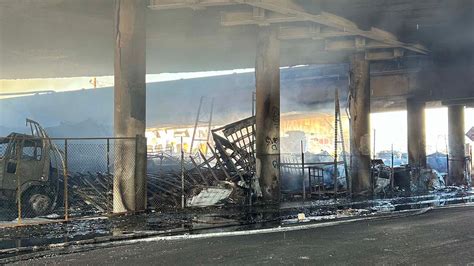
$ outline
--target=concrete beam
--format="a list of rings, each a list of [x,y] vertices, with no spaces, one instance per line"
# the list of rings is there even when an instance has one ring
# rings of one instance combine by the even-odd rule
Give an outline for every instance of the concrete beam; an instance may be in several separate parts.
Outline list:
[[[227,5],[231,5],[236,4],[230,0],[150,0],[148,8],[155,10],[165,10],[172,9],[189,8],[195,10],[201,10],[210,7]]]
[[[226,26],[254,25],[258,25],[262,26],[265,25],[269,25],[273,23],[280,23],[293,22],[304,21],[304,19],[293,16],[288,16],[281,14],[273,12],[265,12],[265,10],[260,8],[254,7],[252,11],[245,11],[223,12],[221,14],[221,25]]]
[[[399,58],[404,56],[404,50],[399,48],[394,48],[392,49],[383,49],[367,50],[365,54],[366,61],[367,60],[371,61],[384,60],[391,60]]]
[[[281,40],[293,40],[304,39],[323,40],[329,38],[337,38],[351,36],[355,35],[352,33],[338,30],[334,30],[328,27],[324,27],[318,24],[313,24],[306,26],[281,26],[279,32],[278,38]]]
[[[146,141],[143,141],[146,127],[146,92],[145,88],[146,62],[145,54],[146,48],[146,0],[115,0],[115,18],[114,35],[115,39],[114,68],[114,129],[116,137],[132,137],[136,139],[116,140],[114,147],[115,151],[114,170],[113,205],[114,214],[132,211],[144,210],[146,206]]]
[[[383,30],[374,27],[369,31],[360,30],[355,23],[342,17],[326,12],[321,12],[317,15],[308,13],[305,9],[292,0],[235,0],[236,2],[249,5],[289,16],[294,16],[312,22],[335,29],[349,32],[355,35],[365,38],[384,43],[391,46],[407,49],[407,50],[422,54],[427,54],[428,50],[421,45],[416,44],[414,45],[401,42],[392,34]]]
[[[372,192],[372,182],[370,171],[370,102],[370,70],[369,61],[365,60],[364,53],[356,53],[351,57],[350,70],[350,82],[349,86],[350,94],[350,104],[349,108],[350,114],[350,126],[351,130],[350,139],[351,161],[351,182],[353,195],[357,197],[362,196],[369,196]]]
[[[465,137],[464,114],[464,106],[460,105],[453,105],[448,107],[448,132],[449,154],[449,169],[448,184],[453,185],[462,185],[467,183],[464,177],[465,161],[464,163],[465,153]]]
[[[426,143],[425,120],[425,102],[421,102],[417,100],[411,99],[407,99],[407,127],[408,161],[411,166],[417,167],[426,168]]]
[[[325,51],[365,51],[365,59],[370,61],[383,60],[390,60],[404,56],[404,50],[395,46],[377,41],[375,41],[361,37],[353,37],[355,38],[333,39],[325,39]]]
[[[280,171],[279,167],[280,161],[280,65],[279,57],[280,53],[280,45],[277,36],[277,28],[271,26],[259,27],[257,42],[256,65],[255,78],[256,76],[256,170],[262,191],[264,201],[269,202],[278,203],[280,199]]]

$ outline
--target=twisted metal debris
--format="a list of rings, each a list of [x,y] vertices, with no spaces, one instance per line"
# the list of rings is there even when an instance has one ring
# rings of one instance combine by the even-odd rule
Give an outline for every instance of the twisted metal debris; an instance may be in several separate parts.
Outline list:
[[[258,185],[251,185],[255,171],[255,117],[250,117],[216,129],[212,130],[213,146],[208,142],[206,151],[200,150],[197,154],[186,156],[183,161],[167,152],[161,152],[148,155],[147,187],[148,193],[148,205],[152,208],[178,208],[183,194],[189,206],[206,206],[202,198],[214,197],[207,205],[214,205],[220,203],[242,204],[248,199],[249,191],[258,191]],[[88,206],[102,212],[112,210],[112,195],[113,174],[95,173],[86,173],[70,173],[69,186],[72,193],[69,200],[75,204],[70,205],[83,210]],[[216,201],[216,196],[219,192],[222,198]],[[199,194],[202,192],[208,192],[213,194]],[[202,200],[193,199],[196,195]]]

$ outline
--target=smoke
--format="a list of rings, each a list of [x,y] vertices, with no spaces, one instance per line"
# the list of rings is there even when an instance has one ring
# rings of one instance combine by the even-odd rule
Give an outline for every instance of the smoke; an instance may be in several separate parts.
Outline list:
[[[86,2],[55,0],[46,8],[30,5],[33,1],[21,1],[20,8],[23,12],[2,12],[2,21],[10,21],[19,23],[1,23],[2,37],[1,44],[2,76],[69,76],[73,73],[111,74],[113,57],[112,51],[113,41],[110,31],[113,17],[111,2],[90,0]],[[426,70],[432,73],[418,87],[433,89],[433,84],[441,88],[431,94],[439,98],[471,91],[474,86],[473,71],[474,37],[472,33],[474,1],[468,0],[432,1],[386,1],[364,0],[360,1],[340,0],[306,1],[296,1],[312,13],[327,11],[351,20],[365,30],[375,27],[392,32],[405,42],[419,42],[430,48],[435,67]],[[185,11],[148,12],[147,69],[156,73],[164,71],[191,71],[211,69],[228,69],[234,67],[254,67],[256,26],[225,27],[219,26],[219,10],[210,8],[202,11]],[[200,96],[215,98],[213,124],[224,124],[249,116],[252,109],[252,97],[255,81],[253,72],[209,78],[147,84],[147,124],[151,127],[194,124]],[[0,101],[0,126],[12,128],[23,127],[25,117],[36,119],[48,127],[58,126],[63,122],[75,124],[90,119],[98,124],[111,128],[113,119],[113,88],[96,90],[38,95]],[[312,66],[282,70],[281,97],[282,113],[299,113],[319,111],[332,112],[334,92],[337,87],[340,91],[341,103],[345,104],[347,93],[347,65],[342,64],[335,67],[334,71],[328,71],[328,66],[318,67]],[[282,41],[281,61],[283,65],[300,64],[315,62],[339,62],[347,59],[348,52],[324,52],[324,42],[316,40]],[[316,76],[336,75],[330,79],[317,81]],[[17,7],[16,3],[1,6],[7,10]],[[78,86],[73,84],[63,84],[56,87]],[[1,90],[11,86],[4,83]],[[43,85],[54,90],[48,82]]]
[[[252,111],[252,94],[255,90],[255,80],[254,73],[242,73],[229,75],[153,83],[147,83],[147,127],[159,127],[189,125],[194,125],[201,96],[214,99],[213,125],[223,125],[250,116]],[[56,126],[63,122],[75,124],[89,119],[101,125],[113,126],[113,89],[109,87],[100,89],[63,92],[6,99],[0,100],[0,125],[6,127],[23,127],[25,117],[37,120],[46,127]],[[282,86],[281,84],[282,113],[314,111],[324,111],[324,107],[333,110],[334,86],[340,86],[340,90],[347,90],[347,81],[341,80],[333,83],[321,80],[295,81],[293,76],[308,77],[320,76],[322,67],[307,66],[303,67],[281,69]],[[335,70],[340,71],[343,67]],[[203,108],[208,108],[208,104]]]

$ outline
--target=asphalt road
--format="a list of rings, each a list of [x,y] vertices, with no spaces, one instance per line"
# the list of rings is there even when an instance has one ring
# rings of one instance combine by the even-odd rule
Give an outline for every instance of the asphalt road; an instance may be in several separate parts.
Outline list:
[[[160,241],[97,249],[92,251],[36,259],[19,262],[26,265],[76,264],[88,265],[105,264],[134,265],[177,265],[216,264],[237,265],[260,264],[343,264],[360,265],[403,264],[435,265],[446,264],[463,264],[474,263],[474,207],[463,207],[433,210],[421,215],[399,218],[356,222],[328,227],[295,231],[243,236],[233,236],[198,239]]]

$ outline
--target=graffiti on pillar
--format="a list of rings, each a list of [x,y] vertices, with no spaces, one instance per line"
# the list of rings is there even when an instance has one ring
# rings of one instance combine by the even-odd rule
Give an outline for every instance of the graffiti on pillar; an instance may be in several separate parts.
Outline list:
[[[273,107],[272,110],[271,114],[272,116],[272,120],[273,126],[274,126],[278,129],[279,129],[280,123],[280,111],[278,107]]]
[[[278,161],[277,160],[273,160],[272,162],[272,166],[275,168],[278,168]]]
[[[279,139],[276,137],[270,138],[268,135],[265,140],[267,145],[267,146],[271,146],[271,150],[275,151],[278,150],[278,143]]]

